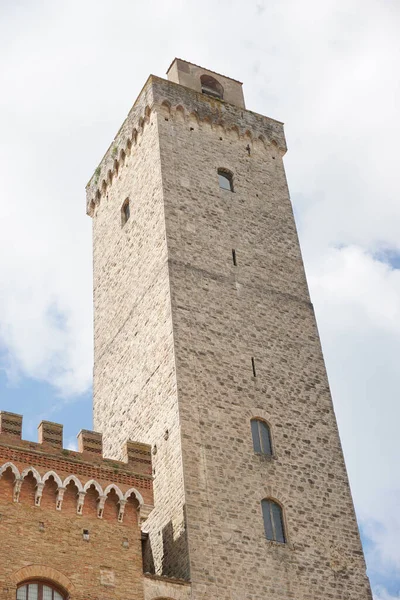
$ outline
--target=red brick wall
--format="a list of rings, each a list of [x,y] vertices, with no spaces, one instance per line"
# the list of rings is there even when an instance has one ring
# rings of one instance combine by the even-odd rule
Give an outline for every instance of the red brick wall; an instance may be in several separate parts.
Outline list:
[[[79,452],[63,450],[57,440],[58,447],[45,442],[38,444],[21,440],[18,433],[1,430],[1,423],[5,413],[0,413],[0,600],[15,600],[17,585],[30,579],[49,580],[67,592],[69,600],[143,600],[143,576],[140,521],[150,510],[153,503],[150,451],[148,446],[131,444],[127,463],[104,459],[98,449],[92,454],[84,448]],[[89,484],[84,499],[82,514],[78,514],[78,485],[81,489],[93,479],[97,486]],[[109,484],[115,485],[103,499],[104,508],[99,519],[99,500]],[[119,500],[130,488],[135,488],[135,492],[128,496],[125,504]],[[69,475],[75,475],[79,481],[71,481],[64,487],[63,483]],[[89,540],[84,540],[83,531],[89,531]],[[48,471],[53,471],[55,476],[45,477]],[[20,479],[21,483],[19,494],[15,494]],[[121,516],[121,503],[125,508]]]

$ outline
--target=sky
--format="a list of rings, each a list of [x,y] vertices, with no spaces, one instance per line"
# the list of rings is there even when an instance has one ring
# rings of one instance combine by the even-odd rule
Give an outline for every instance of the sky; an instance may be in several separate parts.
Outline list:
[[[92,335],[92,281],[91,220],[85,214],[85,186],[151,72],[162,77],[175,56],[243,81],[247,108],[285,122],[288,147],[285,164],[311,295],[316,313],[345,457],[375,600],[400,600],[400,446],[399,442],[400,268],[399,138],[400,132],[400,5],[398,0],[210,0],[146,0],[86,0],[62,2],[51,0],[0,0],[0,352],[0,409],[24,414],[24,438],[35,440],[37,426],[42,418],[64,424],[64,446],[73,448],[79,428],[91,429]]]

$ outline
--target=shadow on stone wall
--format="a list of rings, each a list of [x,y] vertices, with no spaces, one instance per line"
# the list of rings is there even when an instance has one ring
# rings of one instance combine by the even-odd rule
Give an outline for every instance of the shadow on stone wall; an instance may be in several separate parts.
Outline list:
[[[150,539],[148,534],[142,533],[142,549],[143,571],[144,573],[148,573],[154,575],[155,573],[155,568],[153,554]]]
[[[187,580],[190,580],[190,569],[188,551],[188,547],[186,531],[186,526],[178,538],[174,539],[174,534],[172,522],[169,522],[162,530],[163,547],[162,576],[175,577]]]
[[[188,580],[190,579],[190,570],[186,529],[186,515],[184,509],[184,516],[185,528],[178,537],[174,540],[174,529],[171,521],[162,529],[162,545],[163,555],[161,569],[161,573],[156,573],[153,551],[149,535],[143,534],[142,539],[142,546],[143,568],[144,573]]]

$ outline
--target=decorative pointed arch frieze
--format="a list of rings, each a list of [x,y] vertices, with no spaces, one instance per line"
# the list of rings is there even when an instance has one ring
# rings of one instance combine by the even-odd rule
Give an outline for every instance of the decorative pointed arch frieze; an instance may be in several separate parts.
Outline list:
[[[42,478],[42,482],[44,483],[51,477],[53,477],[58,487],[62,487],[63,485],[62,481],[58,474],[55,471],[51,470],[53,471],[48,471]]]
[[[119,488],[119,487],[114,484],[110,484],[105,488],[104,493],[104,495],[107,496],[112,491],[110,490],[114,490],[117,495],[119,499],[119,500],[123,499],[123,494]]]
[[[74,475],[68,475],[64,480],[62,484],[62,485],[65,489],[72,481],[75,484],[78,489],[78,492],[83,492],[83,486],[79,478]]]
[[[92,479],[88,481],[84,484],[83,491],[87,492],[92,485],[95,489],[96,489],[100,496],[103,496],[103,490],[101,486],[96,480]]]
[[[21,478],[24,479],[30,473],[32,473],[32,476],[36,479],[37,483],[41,483],[42,481],[42,479],[39,473],[34,467],[30,466],[23,470],[21,474]]]
[[[6,470],[10,469],[12,471],[16,478],[18,478],[20,477],[20,473],[17,467],[11,462],[6,462],[5,464],[0,467],[0,478]]]

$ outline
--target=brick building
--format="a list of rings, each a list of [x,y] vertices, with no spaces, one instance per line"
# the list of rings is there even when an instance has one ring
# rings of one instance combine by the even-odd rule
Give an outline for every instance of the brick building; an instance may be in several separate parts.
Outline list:
[[[79,453],[62,450],[58,425],[42,423],[40,444],[20,441],[20,417],[2,413],[2,423],[16,421],[16,428],[1,425],[0,450],[4,455],[0,485],[0,531],[11,541],[4,574],[0,574],[4,598],[13,598],[19,585],[22,600],[30,600],[25,582],[36,581],[43,595],[45,582],[52,582],[51,600],[69,599],[272,600],[368,600],[371,594],[313,310],[308,291],[283,165],[286,146],[282,122],[246,110],[241,83],[176,58],[168,70],[168,81],[151,75],[87,186],[87,211],[93,220],[94,283],[94,426],[103,436],[105,458],[99,453],[101,434],[81,432]],[[29,537],[29,544],[21,547],[13,532]]]
[[[153,507],[153,499],[150,446],[127,441],[123,449],[125,462],[102,458],[102,434],[82,430],[78,436],[79,452],[62,449],[62,425],[43,421],[39,427],[39,443],[21,440],[22,416],[1,411],[0,417],[0,537],[1,542],[0,597],[5,600],[15,600],[18,588],[18,600],[58,600],[66,598],[81,600],[92,600],[105,597],[114,599],[125,598],[143,600],[141,532],[140,527]]]

